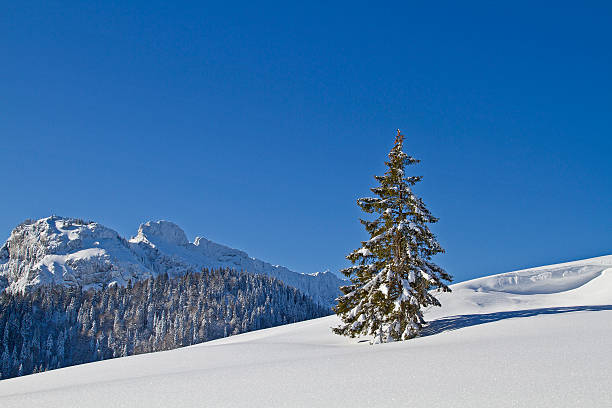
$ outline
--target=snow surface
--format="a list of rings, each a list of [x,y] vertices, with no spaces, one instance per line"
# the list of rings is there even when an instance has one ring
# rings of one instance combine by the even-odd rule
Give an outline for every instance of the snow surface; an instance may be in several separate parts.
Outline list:
[[[404,342],[370,346],[365,339],[349,339],[332,334],[329,328],[339,323],[334,316],[244,334],[181,349],[104,361],[17,378],[0,381],[0,407],[44,406],[48,407],[313,407],[389,407],[611,407],[612,401],[612,255],[586,260],[485,277],[453,285],[453,292],[439,295],[444,307],[431,309],[425,316],[432,321],[422,337]]]
[[[24,223],[15,228],[8,240],[0,249],[0,292],[4,289],[13,292],[24,291],[42,284],[90,287],[101,287],[114,283],[125,286],[129,280],[139,280],[165,273],[174,276],[207,268],[231,268],[274,277],[310,296],[316,302],[330,307],[340,293],[339,288],[345,283],[330,271],[313,274],[298,273],[281,266],[275,265],[250,257],[245,252],[215,243],[199,236],[191,244],[182,229],[174,223],[166,221],[147,222],[139,226],[137,235],[128,241],[120,236],[117,232],[98,223],[54,216]]]

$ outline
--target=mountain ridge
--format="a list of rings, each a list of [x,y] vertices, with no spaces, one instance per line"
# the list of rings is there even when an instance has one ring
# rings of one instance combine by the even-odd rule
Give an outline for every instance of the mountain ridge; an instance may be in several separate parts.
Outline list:
[[[249,256],[246,252],[213,242],[203,237],[196,237],[193,243],[189,241],[183,230],[177,225],[169,221],[149,221],[141,224],[136,235],[128,240],[121,236],[115,231],[96,222],[57,216],[52,216],[36,220],[27,220],[15,228],[6,242],[0,249],[0,291],[5,290],[12,292],[25,291],[40,285],[53,284],[94,288],[112,284],[126,285],[129,280],[139,280],[165,273],[174,276],[207,268],[230,268],[274,277],[308,295],[316,302],[327,307],[333,305],[343,281],[330,272],[318,272],[314,274],[298,273],[282,266],[272,264]]]

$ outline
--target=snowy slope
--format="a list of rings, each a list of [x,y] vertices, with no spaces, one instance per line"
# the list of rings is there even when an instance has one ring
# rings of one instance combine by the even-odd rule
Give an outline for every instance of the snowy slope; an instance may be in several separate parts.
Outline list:
[[[342,281],[331,273],[303,274],[250,257],[244,252],[218,244],[198,236],[193,244],[189,242],[183,230],[173,223],[165,221],[149,222],[141,225],[136,236],[128,241],[112,230],[97,223],[54,216],[39,220],[26,222],[14,229],[8,240],[0,249],[0,290],[22,291],[41,284],[56,284],[72,286],[99,287],[113,283],[124,285],[130,280],[136,280],[167,273],[172,276],[206,268],[227,267],[275,277],[309,295],[318,303],[330,306],[338,294]]]
[[[329,329],[338,323],[335,316],[240,335],[177,350],[105,361],[7,380],[0,381],[0,406],[5,407],[41,406],[50,407],[164,407],[169,406],[192,407],[314,406],[395,407],[607,407],[612,406],[612,274],[612,255],[575,262],[486,277],[453,285],[454,292],[442,296],[443,307],[429,311],[425,316],[433,320],[423,337],[404,342],[371,346],[357,339],[349,339],[333,335]]]
[[[453,314],[488,313],[515,310],[582,305],[591,305],[612,304],[612,266],[612,255],[596,258],[528,269],[484,277],[452,285],[453,293],[443,293],[438,296],[444,307],[432,308],[427,317],[432,319]]]

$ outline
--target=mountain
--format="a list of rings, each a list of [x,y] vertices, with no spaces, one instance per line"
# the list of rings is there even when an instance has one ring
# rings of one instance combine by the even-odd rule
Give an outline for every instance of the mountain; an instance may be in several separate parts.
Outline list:
[[[140,225],[136,236],[127,240],[113,230],[95,222],[54,216],[33,221],[29,220],[16,227],[5,244],[0,249],[0,289],[11,292],[26,291],[40,285],[50,284],[100,288],[111,284],[126,285],[129,280],[139,280],[165,273],[172,277],[207,268],[230,268],[274,277],[306,294],[319,304],[329,307],[333,305],[343,281],[330,272],[310,274],[298,273],[281,266],[275,265],[250,257],[245,252],[215,243],[202,237],[197,237],[193,243],[189,242],[183,230],[175,224],[167,221],[148,222]]]
[[[328,406],[527,407],[609,407],[612,402],[609,380],[612,375],[612,354],[610,350],[612,330],[612,255],[491,276],[451,285],[453,292],[439,295],[443,306],[424,314],[430,325],[421,337],[408,341],[370,346],[367,341],[336,336],[329,329],[339,323],[336,315],[229,337],[181,349],[110,360],[0,381],[0,402],[1,406],[88,407],[121,406],[165,406],[198,407],[204,405],[223,407],[281,406],[294,407]]]

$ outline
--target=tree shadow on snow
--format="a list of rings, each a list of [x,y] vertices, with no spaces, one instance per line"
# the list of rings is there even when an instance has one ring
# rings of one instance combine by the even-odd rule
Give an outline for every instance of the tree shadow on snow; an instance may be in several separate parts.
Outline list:
[[[423,328],[419,337],[424,337],[434,335],[445,331],[449,331],[477,325],[513,318],[530,317],[540,315],[555,314],[584,311],[599,311],[612,310],[612,305],[596,305],[593,306],[554,307],[492,313],[484,314],[457,315],[438,319],[430,322],[427,326]]]

